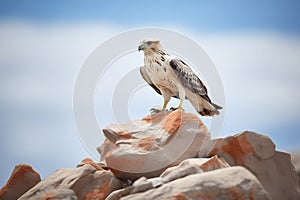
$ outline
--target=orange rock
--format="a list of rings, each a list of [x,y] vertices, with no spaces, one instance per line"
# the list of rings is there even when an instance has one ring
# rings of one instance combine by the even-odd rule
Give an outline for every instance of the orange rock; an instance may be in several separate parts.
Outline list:
[[[188,200],[189,198],[185,195],[182,193],[178,193],[174,195],[171,199],[172,200]]]
[[[143,118],[142,121],[144,121],[150,124],[155,125],[161,122],[167,115],[171,113],[170,111],[163,111],[161,112],[149,115]]]
[[[161,112],[147,116],[140,120],[131,121],[125,124],[112,124],[103,129],[106,140],[98,149],[101,156],[101,161],[105,161],[109,169],[118,173],[114,174],[121,179],[129,179],[133,181],[143,176],[148,178],[160,175],[167,167],[176,165],[185,159],[198,156],[199,151],[206,154],[208,150],[204,148],[205,144],[210,144],[211,142],[208,130],[198,117],[197,115],[186,113],[182,110],[177,110],[172,112],[168,111]]]
[[[151,115],[149,115],[145,117],[141,120],[147,122],[148,123],[152,123],[152,119]]]
[[[213,156],[213,157],[208,160],[208,161],[203,163],[203,164],[200,165],[201,169],[205,172],[214,170],[219,169],[226,167],[230,167],[230,165],[222,158],[218,158],[217,156]]]
[[[110,188],[109,183],[104,183],[98,188],[97,188],[91,192],[87,193],[84,199],[87,200],[98,200],[105,199],[108,195],[110,192]]]
[[[120,138],[124,138],[129,139],[132,137],[130,134],[123,131],[120,131],[118,134],[119,139]]]
[[[153,146],[153,143],[155,139],[153,136],[148,136],[150,137],[141,138],[138,142],[137,147],[147,151],[151,150]]]
[[[92,166],[96,169],[99,170],[103,170],[103,168],[96,164],[93,160],[89,158],[84,158],[86,159],[83,159],[79,165],[79,166],[86,165],[87,164]]]
[[[0,191],[0,199],[16,199],[19,197],[35,185],[41,180],[40,176],[37,172],[33,170],[31,166],[24,164],[20,164],[16,166],[15,167],[7,183]]]
[[[47,193],[39,198],[41,199],[39,200],[50,200],[55,198],[55,196],[56,195]]]
[[[63,168],[56,171],[52,174],[41,181],[28,191],[20,197],[20,200],[35,199],[39,199],[44,196],[54,195],[56,199],[75,199],[73,198],[68,198],[67,194],[75,196],[79,199],[104,199],[113,191],[119,189],[123,186],[123,182],[118,179],[113,175],[111,171],[107,170],[98,170],[90,163],[93,162],[89,159],[84,159],[82,163],[87,163],[80,167],[74,168]]]
[[[188,122],[199,122],[199,126],[203,124],[197,116],[193,114],[188,113],[184,113],[184,111],[180,110],[176,110],[167,115],[163,122],[163,129],[167,132],[172,135],[177,133],[178,129],[183,125]]]
[[[199,193],[191,194],[189,197],[189,198],[196,199],[206,200],[210,200],[214,199],[217,195],[219,193],[215,192],[210,192],[212,191],[205,193]]]
[[[226,193],[229,194],[227,195],[231,197],[231,199],[236,200],[244,199],[244,195],[242,190],[237,187],[232,187],[231,189],[230,187]],[[252,186],[249,192],[249,196],[253,195],[252,194],[253,186]]]
[[[217,155],[224,158],[230,165],[239,165],[245,167],[251,171],[259,180],[270,195],[272,199],[276,200],[287,199],[300,199],[300,190],[298,178],[292,165],[290,155],[286,153],[275,151],[275,145],[269,137],[249,131],[245,131],[239,134],[222,139],[217,139],[213,141],[214,145],[213,149],[207,154],[210,156]]]
[[[218,152],[223,152],[231,156],[234,160],[234,165],[244,165],[245,156],[248,154],[252,154],[255,152],[254,151],[250,143],[248,142],[247,137],[246,135],[242,135],[239,137],[231,137],[227,138],[227,140],[222,139],[218,139],[217,138],[216,143],[220,143],[224,141],[224,144],[220,145],[222,146],[217,145],[210,151],[208,155],[211,156],[218,154]]]
[[[221,158],[218,158],[218,156],[214,156],[211,158],[192,158],[185,160],[178,165],[173,167],[170,167],[163,172],[160,176],[161,177],[165,177],[172,173],[172,174],[176,174],[173,172],[177,172],[177,174],[184,174],[184,176],[194,173],[194,171],[191,171],[190,173],[187,171],[192,169],[186,167],[189,166],[196,166],[201,171],[206,172],[210,171],[227,167],[229,167],[229,165],[226,161]]]

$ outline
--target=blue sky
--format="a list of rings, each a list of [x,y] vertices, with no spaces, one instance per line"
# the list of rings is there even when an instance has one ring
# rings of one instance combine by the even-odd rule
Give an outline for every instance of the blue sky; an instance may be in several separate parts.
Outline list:
[[[52,23],[70,21],[68,22],[104,21],[125,27],[130,26],[138,26],[169,24],[173,24],[191,27],[194,29],[217,31],[223,30],[227,31],[236,30],[251,30],[256,29],[273,30],[285,32],[300,32],[299,12],[300,4],[298,0],[290,1],[278,0],[272,1],[268,0],[260,1],[242,1],[235,0],[223,1],[219,0],[215,1],[178,1],[175,2],[170,0],[162,1],[139,1],[135,0],[127,1],[118,1],[114,0],[110,1],[75,1],[69,0],[61,1],[57,0],[51,1],[37,1],[33,0],[25,1],[1,1],[0,15],[2,19],[11,19],[11,18],[32,20],[44,23]]]
[[[299,78],[300,72],[300,1],[218,1],[187,1],[183,2],[167,1],[129,1],[125,3],[120,1],[0,1],[0,158],[0,186],[5,183],[14,166],[19,163],[29,163],[44,177],[58,168],[75,166],[84,158],[90,156],[81,144],[74,127],[72,109],[72,95],[75,81],[81,65],[91,52],[103,42],[118,33],[135,28],[152,26],[172,29],[188,35],[202,46],[215,63],[223,81],[226,97],[226,118],[222,135],[229,135],[244,130],[252,130],[269,135],[280,150],[289,151],[300,149],[299,142],[300,114],[296,111],[300,110]],[[160,101],[159,96],[155,101]]]

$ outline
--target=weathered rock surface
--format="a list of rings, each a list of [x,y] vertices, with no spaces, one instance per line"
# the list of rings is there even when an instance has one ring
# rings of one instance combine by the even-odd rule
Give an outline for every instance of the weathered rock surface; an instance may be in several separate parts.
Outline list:
[[[35,185],[41,180],[40,176],[37,172],[33,170],[31,166],[23,164],[22,164],[15,166],[15,167],[7,183],[0,191],[0,199],[3,200],[17,199],[18,198],[27,191]]]
[[[299,177],[300,177],[300,150],[299,152],[295,152],[291,154],[292,162]]]
[[[144,177],[142,177],[134,182],[133,185],[129,186],[119,190],[117,190],[111,193],[106,199],[107,200],[118,200],[121,198],[130,194],[133,194],[146,191],[153,188],[161,186],[163,183],[163,182],[162,178],[158,177],[156,178],[152,178],[148,179]]]
[[[56,171],[45,179],[40,182],[34,187],[20,197],[20,200],[27,199],[37,198],[36,196],[41,190],[46,194],[50,194],[51,196],[53,190],[55,190],[55,196],[63,195],[65,194],[59,194],[60,189],[65,193],[67,191],[64,189],[69,189],[73,190],[76,195],[78,199],[87,199],[91,200],[96,199],[104,199],[110,193],[115,190],[120,189],[123,185],[121,181],[114,177],[110,171],[100,170],[89,164],[86,164],[82,166],[74,169],[69,168],[61,169]]]
[[[196,115],[183,112],[182,110],[177,110],[172,112],[162,112],[148,116],[143,119],[120,125],[111,125],[103,130],[104,134],[107,138],[103,145],[98,148],[102,159],[106,161],[107,166],[113,171],[117,178],[135,180],[143,176],[148,178],[158,176],[168,167],[177,165],[183,160],[197,156],[199,152],[208,152],[205,145],[211,142],[208,130]]]
[[[237,165],[246,167],[248,169],[255,175],[270,195],[273,200],[278,200],[287,199],[294,200],[300,199],[300,191],[298,179],[293,164],[292,166],[290,155],[286,153],[275,151],[275,145],[269,137],[248,131],[246,131],[239,134],[222,139],[217,139],[213,141],[214,145],[213,149],[209,152],[209,156],[217,155],[224,158],[231,166]]]
[[[205,172],[231,166],[222,158],[218,158],[217,156],[214,156],[210,158],[192,158],[185,160],[178,165],[179,166],[170,167],[163,172],[160,176],[161,177],[167,177],[171,175],[172,174],[179,174],[184,173],[186,174],[188,172],[185,172],[187,168],[194,166],[194,167],[198,168],[200,172]]]
[[[88,158],[86,158],[82,160],[80,164],[77,165],[77,167],[80,167],[86,165],[90,165],[94,167],[95,169],[99,170],[103,170],[103,169],[100,165],[100,164],[95,163],[92,159]]]
[[[158,188],[151,189],[145,192],[142,192],[126,196],[121,198],[121,200],[142,200],[147,199],[151,200],[172,199],[180,200],[195,199],[212,200],[217,199],[228,200],[241,199],[245,200],[249,199],[254,200],[266,200],[271,199],[267,193],[255,176],[246,169],[242,167],[230,167],[228,168],[220,169],[204,173],[200,173],[187,176],[183,178],[175,180],[171,182],[165,184]]]
[[[70,189],[58,189],[48,188],[45,190],[40,190],[33,196],[27,199],[34,200],[76,200],[78,199],[74,191]],[[23,197],[22,199],[24,199]]]
[[[143,177],[134,182],[133,185],[113,192],[107,197],[107,200],[117,200],[124,196],[140,192],[143,192],[150,189],[158,187],[164,184],[183,177],[193,174],[200,173],[217,169],[220,169],[225,167],[229,167],[228,163],[224,160],[220,159],[216,156],[210,158],[193,158],[185,160],[177,166],[171,167],[165,170],[159,177],[147,179],[148,178]]]

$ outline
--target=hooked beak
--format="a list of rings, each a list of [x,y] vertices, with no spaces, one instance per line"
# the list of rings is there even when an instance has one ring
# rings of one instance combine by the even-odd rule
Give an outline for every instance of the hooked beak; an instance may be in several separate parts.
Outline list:
[[[142,43],[140,46],[139,44],[138,51],[139,51],[144,49],[144,45]]]

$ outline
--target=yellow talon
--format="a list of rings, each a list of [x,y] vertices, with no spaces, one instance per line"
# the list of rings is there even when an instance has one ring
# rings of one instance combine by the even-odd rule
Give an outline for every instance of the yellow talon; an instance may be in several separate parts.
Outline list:
[[[164,103],[162,109],[151,108],[150,110],[151,114],[159,113],[159,112],[167,110],[166,109],[167,105],[169,101],[164,101]]]
[[[174,108],[175,107],[170,108],[171,111],[174,111],[179,109],[183,110],[182,106],[183,102],[183,100],[180,100],[179,106]]]

